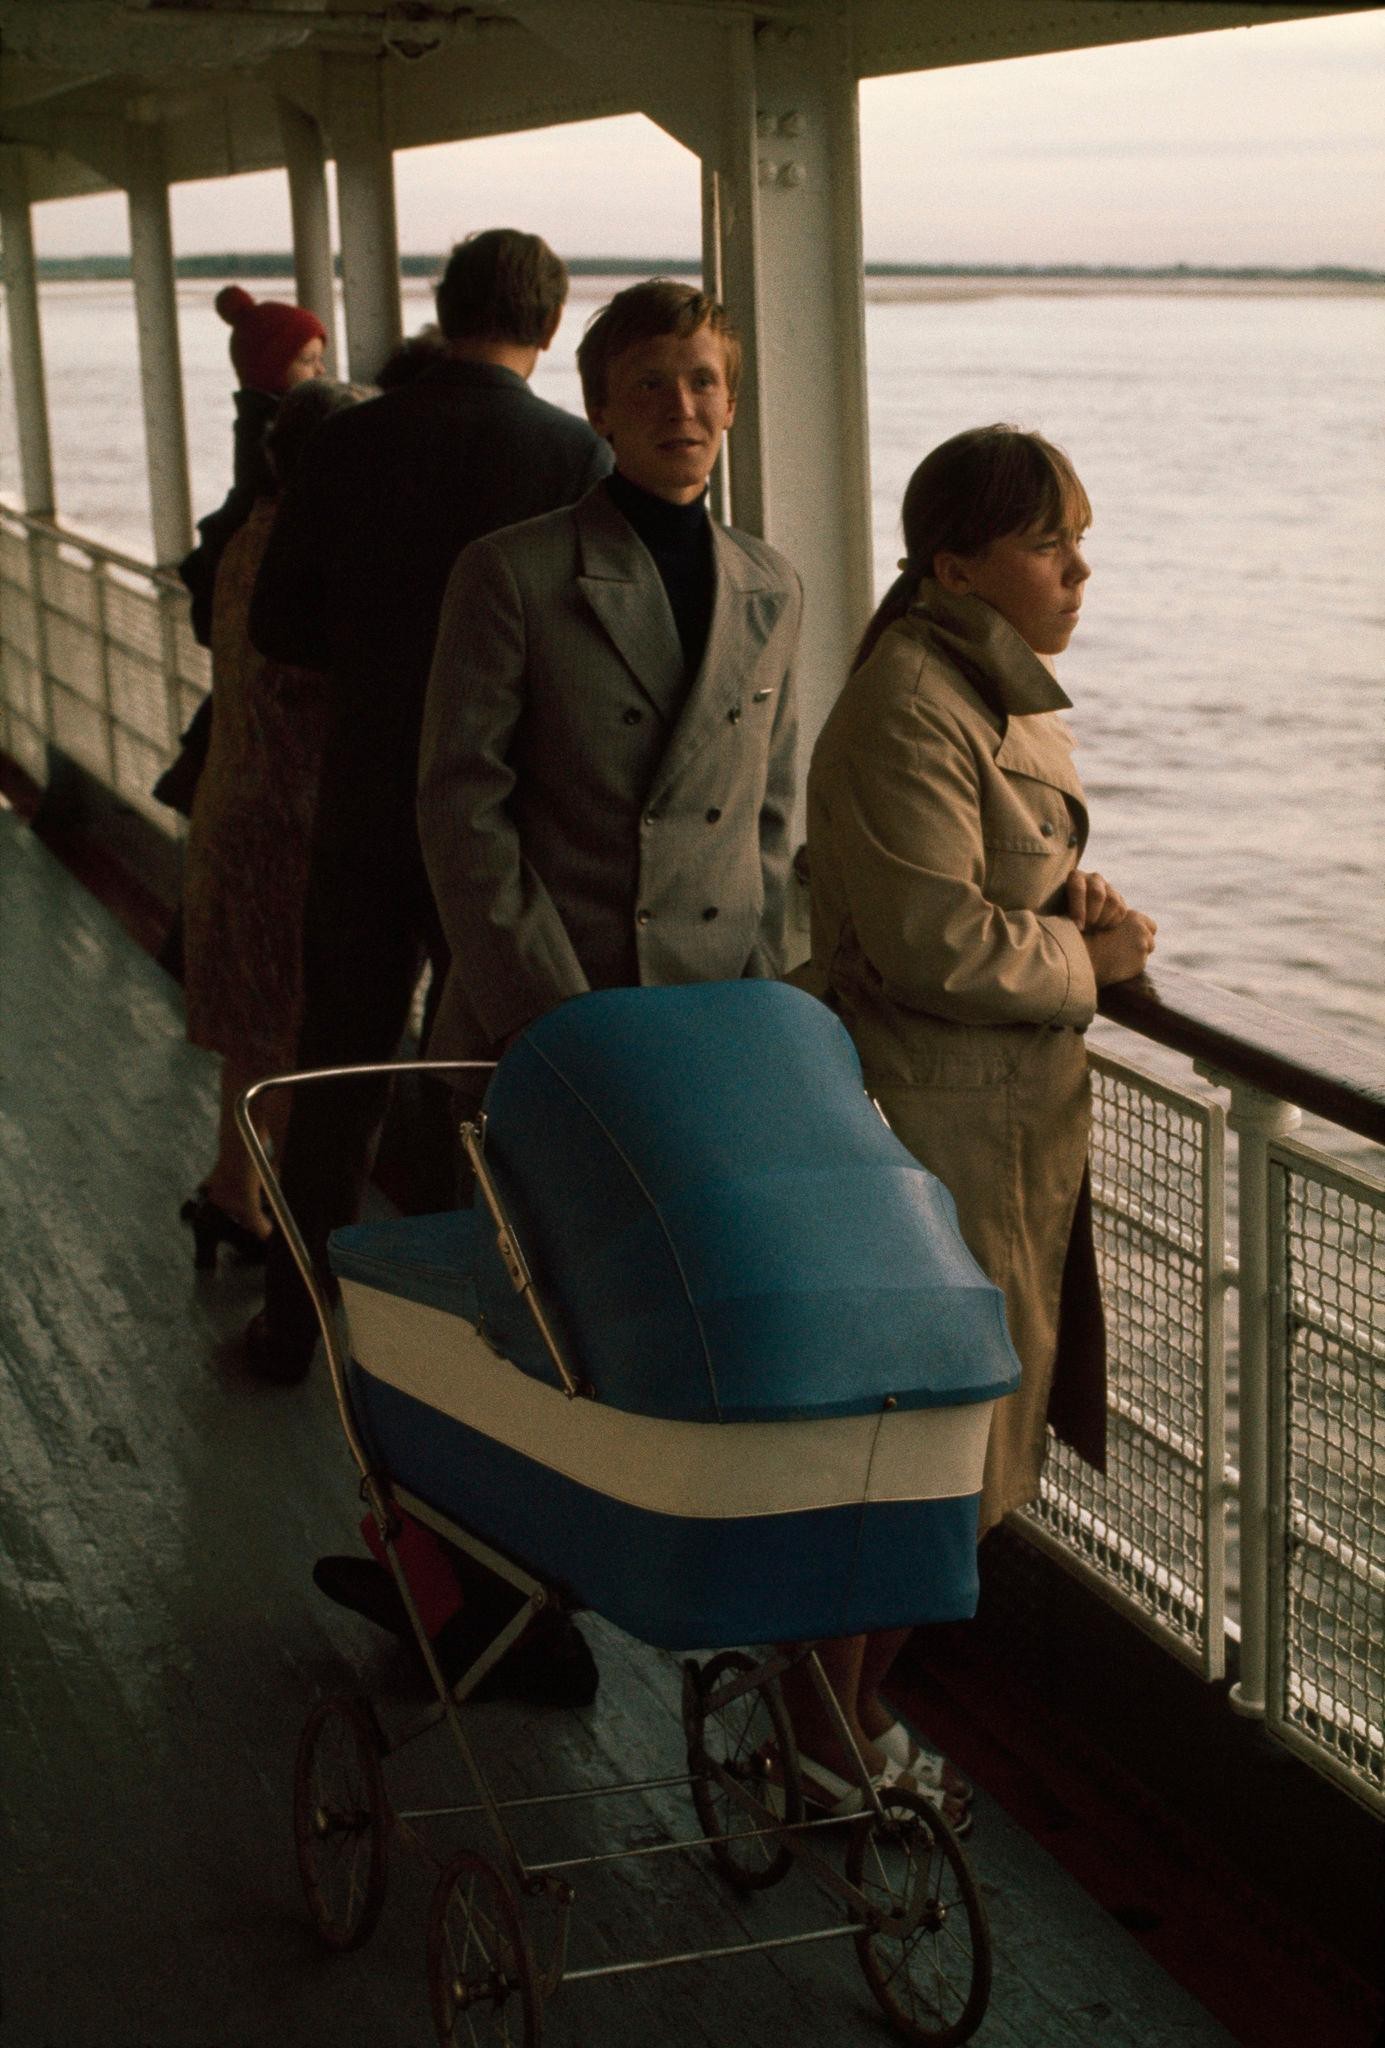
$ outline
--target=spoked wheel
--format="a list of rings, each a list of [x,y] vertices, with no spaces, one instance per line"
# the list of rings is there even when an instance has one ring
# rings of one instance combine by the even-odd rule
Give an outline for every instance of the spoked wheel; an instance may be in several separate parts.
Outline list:
[[[969,2040],[985,2014],[991,1983],[991,1943],[985,1912],[967,1860],[950,1827],[919,1794],[897,1787],[880,1793],[883,1820],[868,1810],[851,1830],[845,1860],[846,1878],[862,1892],[868,1913],[877,1917],[877,1926],[856,1936],[857,1952],[870,1988],[897,2032],[908,2041],[943,2048]]]
[[[442,1872],[433,1896],[428,1929],[428,1978],[437,2037],[442,2048],[502,2048],[502,2044],[531,2048],[541,2040],[542,2007],[536,1970],[519,1904],[508,1882],[486,1859],[463,1851]]]
[[[698,1818],[723,1875],[740,1890],[766,1889],[781,1879],[793,1863],[793,1852],[776,1829],[778,1821],[793,1827],[803,1820],[803,1804],[797,1748],[777,1680],[752,1685],[732,1698],[718,1698],[731,1683],[756,1669],[753,1659],[737,1651],[716,1656],[700,1669],[692,1661],[685,1665],[684,1716],[693,1799]],[[726,1777],[773,1811],[757,1814],[739,1799]]]
[[[380,1766],[378,1730],[368,1705],[361,1700],[335,1696],[317,1706],[307,1718],[298,1746],[294,1786],[294,1824],[298,1862],[307,1901],[320,1936],[329,1947],[342,1951],[361,1946],[375,1928],[384,1898],[389,1813]]]

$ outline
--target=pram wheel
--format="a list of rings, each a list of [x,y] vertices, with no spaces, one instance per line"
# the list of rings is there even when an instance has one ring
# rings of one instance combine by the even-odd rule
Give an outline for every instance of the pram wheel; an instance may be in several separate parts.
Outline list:
[[[322,1940],[334,1950],[345,1951],[362,1945],[374,1929],[384,1900],[389,1813],[380,1765],[378,1728],[369,1705],[363,1700],[334,1696],[315,1707],[304,1725],[295,1761],[294,1824],[298,1863],[308,1905]]]
[[[723,1875],[741,1891],[771,1887],[785,1875],[794,1859],[778,1825],[795,1826],[804,1818],[797,1748],[777,1680],[754,1681],[757,1664],[742,1652],[722,1652],[700,1668],[690,1659],[684,1666],[683,1716],[696,1814]],[[738,1686],[749,1675],[753,1682]]]
[[[473,2048],[473,2044],[514,2044],[514,2048],[533,2048],[541,2039],[542,2007],[535,1966],[521,1911],[512,1888],[491,1863],[471,1852],[460,1852],[443,1871],[434,1892],[428,1927],[428,1980],[434,2018],[440,2048]]]
[[[943,2048],[969,2040],[985,2014],[991,1983],[991,1945],[985,1911],[964,1853],[948,1825],[920,1795],[897,1786],[879,1793],[883,1819],[868,1810],[852,1829],[845,1858],[846,1878],[862,1892],[867,1914],[879,1917],[879,1925],[856,1936],[857,1952],[870,1988],[897,2032],[908,2041]]]

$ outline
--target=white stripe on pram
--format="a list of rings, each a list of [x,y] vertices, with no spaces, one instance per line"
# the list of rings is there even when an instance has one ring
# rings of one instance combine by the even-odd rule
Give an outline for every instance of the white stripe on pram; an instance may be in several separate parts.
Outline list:
[[[585,1399],[571,1400],[496,1355],[466,1319],[345,1278],[342,1285],[353,1355],[365,1371],[437,1411],[581,1485],[629,1506],[681,1517],[710,1519],[797,1512],[860,1503],[954,1498],[979,1493],[993,1402],[835,1418],[718,1424],[663,1420],[628,1413]],[[410,1473],[397,1469],[392,1475],[407,1487]]]

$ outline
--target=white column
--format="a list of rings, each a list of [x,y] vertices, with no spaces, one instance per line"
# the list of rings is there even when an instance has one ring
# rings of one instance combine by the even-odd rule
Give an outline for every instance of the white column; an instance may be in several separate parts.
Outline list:
[[[754,39],[757,204],[723,212],[723,247],[728,297],[739,312],[749,302],[757,325],[758,430],[762,440],[764,534],[792,560],[805,581],[805,617],[799,669],[805,754],[842,686],[852,650],[872,606],[872,582],[857,89],[847,24],[825,17],[807,27],[761,26]],[[748,520],[733,451],[732,498],[737,524]]]
[[[332,52],[324,61],[329,110],[329,128],[337,166],[337,192],[349,374],[353,379],[370,382],[402,334],[394,179],[384,100],[384,60]]]
[[[1237,1177],[1239,1288],[1239,1370],[1240,1672],[1228,1698],[1234,1710],[1248,1717],[1262,1718],[1266,1712],[1269,1578],[1269,1386],[1270,1275],[1267,1148],[1271,1138],[1289,1134],[1301,1121],[1299,1109],[1250,1085],[1226,1079],[1232,1095],[1228,1122],[1238,1139]]]
[[[18,426],[23,508],[31,513],[52,515],[55,502],[30,205],[23,160],[18,149],[0,149],[0,237],[15,404]]]
[[[321,130],[314,116],[282,94],[276,102],[289,188],[297,302],[317,315],[327,332],[326,368],[328,376],[336,376],[335,304],[332,241],[327,187],[325,150]]]
[[[127,194],[155,560],[161,565],[175,564],[192,544],[192,523],[169,199],[160,130],[154,125],[134,122],[127,125]]]

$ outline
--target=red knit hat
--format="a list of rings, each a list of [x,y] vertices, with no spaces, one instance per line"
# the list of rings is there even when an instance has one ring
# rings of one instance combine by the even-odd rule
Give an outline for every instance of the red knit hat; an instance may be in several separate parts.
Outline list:
[[[288,368],[300,351],[313,339],[327,340],[325,329],[317,316],[306,308],[285,302],[257,301],[239,285],[229,284],[218,293],[214,304],[220,317],[231,326],[230,356],[241,385],[278,395],[285,391]]]

